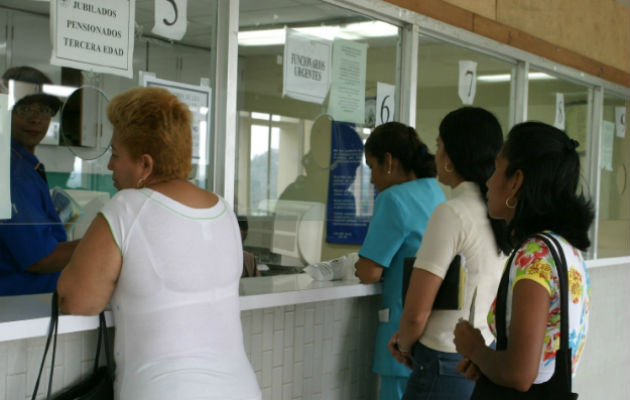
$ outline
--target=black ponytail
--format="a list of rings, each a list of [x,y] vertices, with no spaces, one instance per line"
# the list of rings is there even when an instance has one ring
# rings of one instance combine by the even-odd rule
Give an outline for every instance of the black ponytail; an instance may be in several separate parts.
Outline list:
[[[390,153],[392,157],[398,159],[403,169],[408,172],[413,171],[417,178],[428,178],[436,176],[436,170],[435,159],[433,155],[429,153],[427,146],[421,142],[417,133],[414,128],[408,126],[398,122],[388,122],[377,127],[372,131],[365,144],[365,152],[376,158],[381,165],[384,161],[386,153]]]
[[[550,230],[562,236],[575,247],[584,251],[590,246],[588,231],[594,217],[593,206],[578,189],[580,169],[579,157],[575,148],[580,144],[571,138],[564,132],[554,127],[541,122],[526,122],[514,126],[510,132],[502,152],[503,157],[507,160],[506,176],[510,177],[519,169],[523,174],[523,183],[519,192],[514,216],[510,222],[509,227],[514,242],[519,242],[529,235],[546,230]]]
[[[495,159],[501,148],[503,141],[502,131],[499,122],[493,114],[481,108],[475,107],[463,107],[448,113],[440,123],[439,134],[444,145],[444,149],[451,161],[455,170],[464,180],[475,183],[479,189],[485,202],[487,203],[487,189],[486,182],[494,172],[495,166]],[[505,221],[493,219],[488,216],[498,249],[507,255],[512,250],[512,246]]]

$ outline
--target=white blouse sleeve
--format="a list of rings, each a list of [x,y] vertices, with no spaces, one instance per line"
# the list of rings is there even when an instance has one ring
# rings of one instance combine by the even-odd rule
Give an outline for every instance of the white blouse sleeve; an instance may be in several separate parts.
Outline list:
[[[416,255],[416,259],[413,267],[423,269],[443,279],[451,262],[455,256],[461,249],[462,238],[466,234],[463,230],[463,221],[461,217],[452,206],[452,203],[447,202],[439,205],[432,213],[427,225],[421,245]]]
[[[100,212],[106,220],[114,240],[122,253],[125,252],[126,235],[129,229],[138,213],[138,202],[147,198],[134,190],[122,190],[106,203]]]

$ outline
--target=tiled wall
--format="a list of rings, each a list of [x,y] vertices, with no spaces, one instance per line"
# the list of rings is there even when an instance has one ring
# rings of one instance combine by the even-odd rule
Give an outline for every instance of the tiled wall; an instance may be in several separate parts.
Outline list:
[[[0,342],[0,400],[12,400],[31,399],[33,388],[41,362],[46,337],[4,342]],[[53,384],[53,392],[75,381],[92,370],[97,338],[95,331],[58,335]],[[48,382],[50,358],[46,362],[46,366],[40,382],[37,399],[45,398]]]
[[[377,296],[346,299],[242,312],[242,318],[246,351],[256,373],[265,400],[314,399],[375,399],[376,380],[371,368],[376,324]]]
[[[371,371],[371,365],[376,325],[377,295],[247,311],[243,311],[241,315],[243,325],[245,348],[256,373],[265,400],[305,399],[376,399],[376,377]],[[13,400],[30,399],[43,352],[45,338],[0,342],[0,400]],[[53,390],[58,389],[74,381],[92,369],[96,342],[96,332],[92,331],[59,335],[53,385]],[[48,374],[41,381],[38,399],[44,398],[48,380]]]

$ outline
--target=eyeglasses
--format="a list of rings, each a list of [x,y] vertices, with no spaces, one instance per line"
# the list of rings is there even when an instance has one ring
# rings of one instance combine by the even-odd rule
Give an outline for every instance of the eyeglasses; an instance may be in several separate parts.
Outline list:
[[[14,107],[13,112],[22,117],[29,118],[36,117],[47,118],[51,118],[54,114],[53,110],[49,107],[44,105],[18,105],[20,106]]]

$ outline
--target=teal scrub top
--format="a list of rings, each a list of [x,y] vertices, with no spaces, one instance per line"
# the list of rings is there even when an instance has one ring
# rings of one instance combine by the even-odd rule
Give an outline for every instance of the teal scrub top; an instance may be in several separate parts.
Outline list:
[[[388,341],[398,329],[402,311],[402,279],[404,258],[414,257],[419,248],[430,216],[436,206],[445,201],[445,197],[435,178],[422,178],[389,187],[377,195],[375,201],[373,215],[363,244],[359,252],[360,256],[371,260],[384,267],[383,274],[383,290],[381,310],[389,308],[389,322],[379,322],[376,338],[373,368],[374,372],[381,375],[408,377],[411,371],[392,357],[387,347]]]

